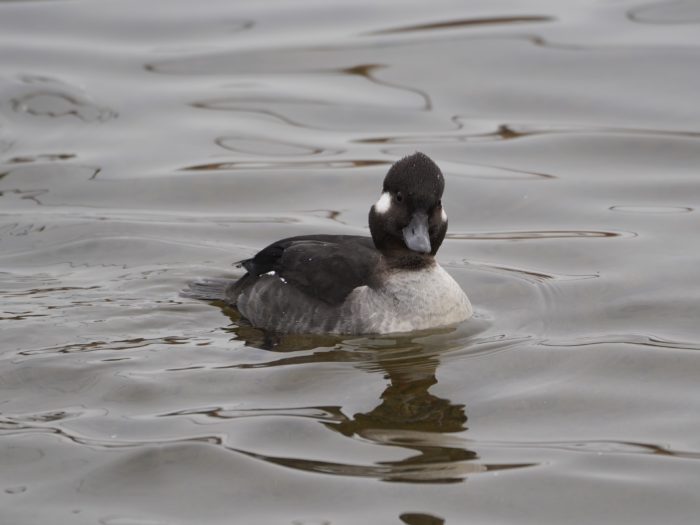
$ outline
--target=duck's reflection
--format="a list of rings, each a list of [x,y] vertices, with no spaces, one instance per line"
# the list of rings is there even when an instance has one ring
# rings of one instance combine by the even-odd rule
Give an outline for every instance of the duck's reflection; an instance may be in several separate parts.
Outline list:
[[[455,467],[462,462],[478,459],[477,453],[460,446],[461,442],[447,438],[442,434],[465,431],[467,419],[464,405],[430,394],[429,389],[437,383],[436,372],[439,362],[435,355],[421,355],[421,350],[417,350],[405,359],[384,359],[378,354],[378,364],[385,371],[389,384],[380,396],[381,403],[367,413],[358,413],[342,421],[325,423],[327,427],[348,436],[358,436],[382,445],[397,446],[415,450],[417,454],[401,460],[381,463],[390,471],[383,479],[393,481],[446,482],[462,481],[464,472],[456,472]],[[468,470],[481,470],[476,464]]]
[[[345,436],[358,438],[380,445],[412,450],[417,453],[396,461],[386,461],[364,466],[289,458],[256,457],[293,468],[343,475],[373,477],[388,481],[431,483],[450,483],[463,481],[467,474],[495,469],[512,468],[522,465],[487,465],[480,462],[476,452],[465,447],[465,439],[451,434],[466,430],[467,417],[464,405],[437,396],[429,390],[438,383],[436,375],[442,354],[451,348],[464,345],[470,334],[456,333],[449,329],[396,338],[385,337],[345,339],[329,336],[278,336],[239,324],[240,320],[233,316],[234,324],[230,330],[248,345],[288,355],[263,363],[236,365],[243,368],[326,362],[354,362],[356,367],[373,372],[382,372],[389,383],[380,396],[379,404],[369,411],[347,416],[341,407],[316,407],[325,414],[322,422],[326,427]]]

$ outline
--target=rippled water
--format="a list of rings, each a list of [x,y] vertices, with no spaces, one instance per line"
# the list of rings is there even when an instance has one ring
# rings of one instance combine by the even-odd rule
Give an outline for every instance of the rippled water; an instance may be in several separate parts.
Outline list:
[[[648,3],[627,1],[241,2],[168,2],[0,1],[0,514],[2,523],[137,525],[207,523],[318,524],[697,523],[700,472],[700,364],[698,211],[700,196],[700,3],[689,1]],[[445,171],[450,231],[438,258],[469,294],[478,315],[456,329],[391,337],[339,338],[276,337],[238,324],[235,311],[177,295],[192,277],[236,276],[232,262],[248,256],[274,239],[304,233],[367,234],[366,216],[390,163],[415,149],[429,153]]]

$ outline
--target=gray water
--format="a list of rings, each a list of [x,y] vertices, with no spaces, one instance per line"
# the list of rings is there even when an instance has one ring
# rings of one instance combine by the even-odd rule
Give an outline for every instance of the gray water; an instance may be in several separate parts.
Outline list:
[[[228,524],[648,524],[697,523],[700,510],[700,363],[698,207],[700,203],[700,11],[699,2],[579,1],[286,2],[154,0],[150,1],[0,1],[0,523],[101,525]],[[453,329],[378,338],[278,337],[241,324],[235,311],[178,295],[190,278],[240,276],[232,263],[283,237],[306,233],[367,234],[367,214],[391,162],[418,149],[433,157],[446,175],[445,205],[451,225],[438,259],[468,292],[477,317]]]

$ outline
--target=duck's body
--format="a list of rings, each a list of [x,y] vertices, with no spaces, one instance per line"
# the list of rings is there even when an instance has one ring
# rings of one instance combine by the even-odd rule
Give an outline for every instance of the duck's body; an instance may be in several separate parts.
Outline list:
[[[418,254],[402,258],[386,256],[374,248],[371,237],[317,235],[286,239],[269,246],[253,258],[242,262],[249,273],[226,289],[226,301],[236,306],[243,316],[256,326],[277,332],[292,333],[325,333],[358,334],[405,332],[457,323],[471,317],[472,310],[468,299],[454,279],[429,255]]]
[[[294,333],[377,334],[418,330],[455,324],[472,316],[471,304],[461,288],[434,258],[447,230],[447,217],[440,202],[445,182],[439,169],[426,155],[416,153],[395,163],[386,176],[382,195],[370,211],[369,220],[372,237],[329,235],[313,235],[290,238],[275,242],[259,252],[252,258],[239,262],[248,271],[241,279],[228,285],[223,295],[224,300],[235,307],[254,326],[277,332]]]

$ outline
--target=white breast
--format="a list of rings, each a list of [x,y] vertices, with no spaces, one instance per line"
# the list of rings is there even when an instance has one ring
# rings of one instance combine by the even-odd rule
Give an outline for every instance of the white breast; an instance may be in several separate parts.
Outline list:
[[[378,333],[405,332],[449,325],[464,321],[472,316],[473,310],[468,298],[456,281],[437,263],[428,269],[412,271],[398,271],[390,275],[381,289],[375,290],[365,286],[354,290],[346,303],[352,310],[353,319],[363,319],[366,324],[363,331]]]

